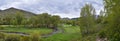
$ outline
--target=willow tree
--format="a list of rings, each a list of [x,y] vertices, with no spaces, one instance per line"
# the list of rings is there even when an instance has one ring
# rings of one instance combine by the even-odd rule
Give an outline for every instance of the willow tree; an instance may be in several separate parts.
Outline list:
[[[107,38],[111,41],[119,41],[120,39],[120,0],[104,0],[105,8],[106,13],[108,17],[107,16],[108,25],[106,26],[107,28],[106,32],[107,36]]]
[[[80,27],[83,34],[88,34],[92,32],[93,32],[92,29],[94,27],[95,21],[95,16],[94,18],[95,14],[95,8],[90,4],[86,4],[82,9],[81,7],[80,20]]]

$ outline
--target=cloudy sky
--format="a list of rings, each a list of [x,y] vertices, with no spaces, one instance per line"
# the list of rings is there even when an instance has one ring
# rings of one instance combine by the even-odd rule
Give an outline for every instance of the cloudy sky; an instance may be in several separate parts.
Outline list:
[[[81,16],[79,15],[80,13],[80,8],[82,8],[86,2],[87,3],[93,4],[94,8],[95,7],[97,14],[99,14],[99,12],[102,8],[103,10],[103,4],[102,0],[0,0],[0,9],[3,10],[13,7],[16,8],[28,11],[38,14],[46,12],[52,15],[60,15],[60,17],[63,17],[61,18],[66,17],[72,18],[77,17]]]

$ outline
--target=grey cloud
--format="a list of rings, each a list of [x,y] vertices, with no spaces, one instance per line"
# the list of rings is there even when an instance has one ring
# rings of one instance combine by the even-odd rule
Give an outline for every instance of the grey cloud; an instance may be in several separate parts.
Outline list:
[[[0,3],[0,9],[4,9],[8,8],[13,7],[21,9],[32,12],[36,13],[40,13],[47,12],[53,15],[56,14],[54,15],[59,15],[63,17],[70,17],[70,18],[74,17],[78,17],[80,12],[80,8],[84,6],[85,3],[89,3],[93,4],[93,5],[96,9],[97,11],[101,10],[102,6],[103,8],[102,0],[96,0],[98,1],[94,0],[3,0],[5,1],[1,0],[0,1],[4,1]]]

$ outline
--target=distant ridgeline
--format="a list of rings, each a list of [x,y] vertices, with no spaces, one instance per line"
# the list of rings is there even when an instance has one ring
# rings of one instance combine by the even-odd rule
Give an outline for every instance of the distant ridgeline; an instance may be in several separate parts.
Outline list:
[[[0,10],[0,18],[5,17],[3,16],[13,15],[18,13],[22,14],[27,18],[37,15],[31,12],[26,11],[18,9],[11,7],[13,8],[11,8],[4,10]]]
[[[31,25],[28,27],[34,27],[32,26],[37,27],[57,27],[58,24],[60,20],[60,17],[56,15],[53,16],[48,14],[49,13],[35,14],[31,12],[26,11],[18,9],[11,7],[13,8],[11,8],[4,10],[0,10],[0,25]]]

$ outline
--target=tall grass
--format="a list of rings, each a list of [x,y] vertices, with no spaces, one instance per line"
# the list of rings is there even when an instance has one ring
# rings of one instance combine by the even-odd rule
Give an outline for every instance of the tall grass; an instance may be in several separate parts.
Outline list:
[[[40,34],[38,33],[34,33],[29,36],[22,36],[14,34],[8,34],[0,33],[0,41],[40,41],[41,39]]]

